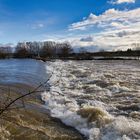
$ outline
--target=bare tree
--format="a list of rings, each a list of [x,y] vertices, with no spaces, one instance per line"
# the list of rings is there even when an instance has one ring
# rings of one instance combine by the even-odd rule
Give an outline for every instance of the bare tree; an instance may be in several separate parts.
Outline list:
[[[62,43],[60,49],[59,47],[60,51],[60,55],[63,57],[67,57],[72,53],[72,49],[71,45],[67,42],[63,42],[65,43]]]
[[[0,50],[0,58],[9,58],[11,56],[12,52],[12,48],[10,46],[6,46],[2,47],[1,45]]]
[[[21,43],[18,43],[15,49],[15,52],[14,57],[21,58],[28,58],[29,57],[29,53],[27,49],[25,44]]]

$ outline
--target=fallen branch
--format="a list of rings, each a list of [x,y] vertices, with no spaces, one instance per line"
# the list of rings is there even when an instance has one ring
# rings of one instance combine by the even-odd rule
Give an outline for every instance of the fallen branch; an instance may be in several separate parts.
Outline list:
[[[28,93],[20,96],[11,101],[10,102],[10,103],[6,104],[8,105],[5,105],[3,109],[0,109],[0,116],[5,112],[8,110],[9,110],[10,107],[14,104],[16,103],[14,102],[18,102],[17,101],[22,99],[25,98],[25,97],[33,94],[39,92],[38,89],[42,87],[49,82],[50,78],[52,77],[53,73],[52,74],[48,79],[48,80],[43,83],[42,83],[33,90],[28,92]],[[41,90],[40,92],[42,92]],[[23,100],[22,101],[23,103]]]

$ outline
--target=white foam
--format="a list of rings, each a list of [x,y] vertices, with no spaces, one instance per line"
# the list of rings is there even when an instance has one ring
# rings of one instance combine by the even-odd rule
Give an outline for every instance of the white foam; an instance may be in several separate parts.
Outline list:
[[[77,78],[76,75],[77,74],[86,72],[87,67],[77,66],[77,62],[75,65],[75,62],[71,61],[65,62],[61,61],[58,61],[54,62],[49,62],[47,65],[46,70],[47,68],[47,73],[50,74],[53,72],[53,74],[49,82],[50,86],[50,90],[51,91],[42,93],[42,100],[44,100],[46,104],[46,108],[50,110],[52,116],[60,119],[66,124],[75,128],[81,132],[83,134],[89,138],[89,140],[127,140],[131,139],[135,137],[140,139],[140,122],[136,122],[130,119],[123,117],[115,117],[111,115],[106,111],[110,109],[114,109],[114,107],[99,100],[94,99],[94,97],[110,96],[114,94],[112,93],[117,93],[125,91],[126,92],[130,91],[132,90],[127,87],[121,86],[114,80],[113,82],[118,84],[109,86],[105,88],[101,88],[101,87],[95,84],[91,84],[93,80],[91,78],[95,78],[94,80],[104,80],[107,84],[108,80],[105,77],[101,71],[97,74],[98,69],[97,71],[96,69],[95,73],[91,73],[90,77],[81,77]],[[78,115],[77,111],[81,109],[81,108],[86,106],[97,107],[98,107],[104,112],[106,112],[108,118],[112,120],[112,121],[99,127],[97,126],[96,122],[90,122],[89,123],[88,118],[82,118],[81,115]],[[99,92],[88,93],[84,93],[84,91],[82,88],[85,83],[88,87],[92,87],[94,90]],[[76,69],[79,73],[74,74],[70,73],[74,70],[75,67]],[[108,72],[107,74],[113,78],[113,74]],[[96,68],[93,65],[93,69],[91,69],[91,71]],[[80,105],[78,101],[79,100],[81,101]],[[89,67],[88,70],[90,70]]]

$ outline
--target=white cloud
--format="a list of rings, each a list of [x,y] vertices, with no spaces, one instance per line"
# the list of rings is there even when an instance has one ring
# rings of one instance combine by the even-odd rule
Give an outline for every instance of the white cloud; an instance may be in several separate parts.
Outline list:
[[[38,24],[33,24],[32,27],[32,29],[39,29],[44,27],[45,25],[42,23],[36,23]]]
[[[14,44],[12,43],[8,43],[4,44],[0,43],[0,47],[10,47],[8,46],[13,47],[14,47]]]
[[[95,15],[91,13],[86,19],[76,23],[73,23],[73,24],[69,26],[69,30],[81,30],[96,26],[100,28],[101,27],[108,28],[112,28],[110,27],[115,28],[113,27],[118,28],[124,28],[130,26],[131,24],[135,24],[136,22],[140,22],[140,8],[137,9],[128,11],[119,11],[114,9],[110,9],[106,11],[102,14],[98,16]]]
[[[39,25],[38,23],[38,27],[42,28],[43,26],[44,28],[44,24],[40,23]]]
[[[70,41],[72,45],[72,46],[77,47],[84,47],[90,49],[88,48],[92,48],[92,50],[96,49],[95,51],[102,49],[109,50],[119,50],[117,49],[125,50],[129,48],[133,48],[136,46],[132,45],[137,43],[140,44],[140,37],[139,39],[140,33],[140,29],[139,31],[133,30],[134,31],[130,30],[119,30],[121,31],[104,32],[100,33],[95,36],[96,35],[90,36],[85,36],[73,39]],[[90,40],[87,39],[91,38],[90,39]]]
[[[100,49],[105,49],[110,50],[114,49],[115,50],[120,49],[124,50],[128,48],[132,48],[134,47],[133,44],[136,43],[140,43],[140,8],[136,9],[127,11],[121,11],[113,9],[110,9],[106,11],[102,14],[98,16],[93,14],[90,14],[89,17],[79,22],[71,24],[69,28],[70,31],[73,32],[76,30],[85,30],[81,32],[85,32],[83,36],[78,38],[74,39],[71,40],[72,45],[76,47],[88,47],[89,49],[89,46],[97,49],[97,47]],[[91,29],[96,30],[97,28],[99,29],[98,33],[91,33]],[[89,36],[89,32],[90,30],[90,34]]]
[[[115,1],[111,1],[112,4],[116,4],[129,3],[135,3],[136,0],[117,0]]]
[[[92,36],[88,36],[88,37],[81,38],[80,41],[85,42],[93,42],[94,40]]]

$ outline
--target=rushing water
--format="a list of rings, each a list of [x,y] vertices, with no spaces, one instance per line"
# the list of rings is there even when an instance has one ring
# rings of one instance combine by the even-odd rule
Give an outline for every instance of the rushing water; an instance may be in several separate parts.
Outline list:
[[[131,61],[65,61],[67,62],[61,61],[51,62],[45,63],[40,61],[32,60],[20,60],[13,59],[9,60],[0,60],[0,83],[5,84],[24,84],[33,86],[38,84],[47,80],[47,75],[50,74],[52,75],[49,81],[50,91],[42,93],[42,100],[44,100],[46,104],[46,108],[50,110],[51,116],[61,119],[63,123],[71,126],[76,128],[79,132],[85,135],[88,139],[93,140],[140,140],[140,61],[133,60]]]
[[[51,117],[48,110],[43,106],[43,102],[40,101],[41,97],[40,93],[37,92],[37,93],[31,96],[25,96],[27,97],[22,99],[24,100],[19,100],[9,107],[11,107],[10,111],[5,112],[4,116],[0,117],[0,140],[32,140],[30,139],[37,140],[83,140],[83,136],[77,131],[71,127],[69,127],[65,125],[60,121]],[[18,97],[22,94],[26,93],[33,89],[41,83],[43,83],[48,79],[46,67],[48,65],[44,62],[35,60],[27,59],[10,59],[8,60],[0,60],[0,109],[5,105],[13,100]],[[26,109],[22,108],[25,107]],[[44,86],[43,89],[44,91]]]
[[[46,107],[51,111],[51,115],[60,119],[66,124],[74,127],[91,140],[140,140],[140,61],[138,60],[127,61],[71,61],[61,62],[63,61],[50,62],[47,67],[48,73],[53,71],[53,76],[50,80],[50,84],[51,88],[50,92],[42,93],[42,98],[46,103]]]
[[[0,83],[3,84],[24,84],[32,86],[35,86],[43,82],[47,79],[46,68],[45,69],[46,64],[43,62],[30,59],[25,59],[21,60],[15,59],[10,59],[8,60],[0,60]]]

